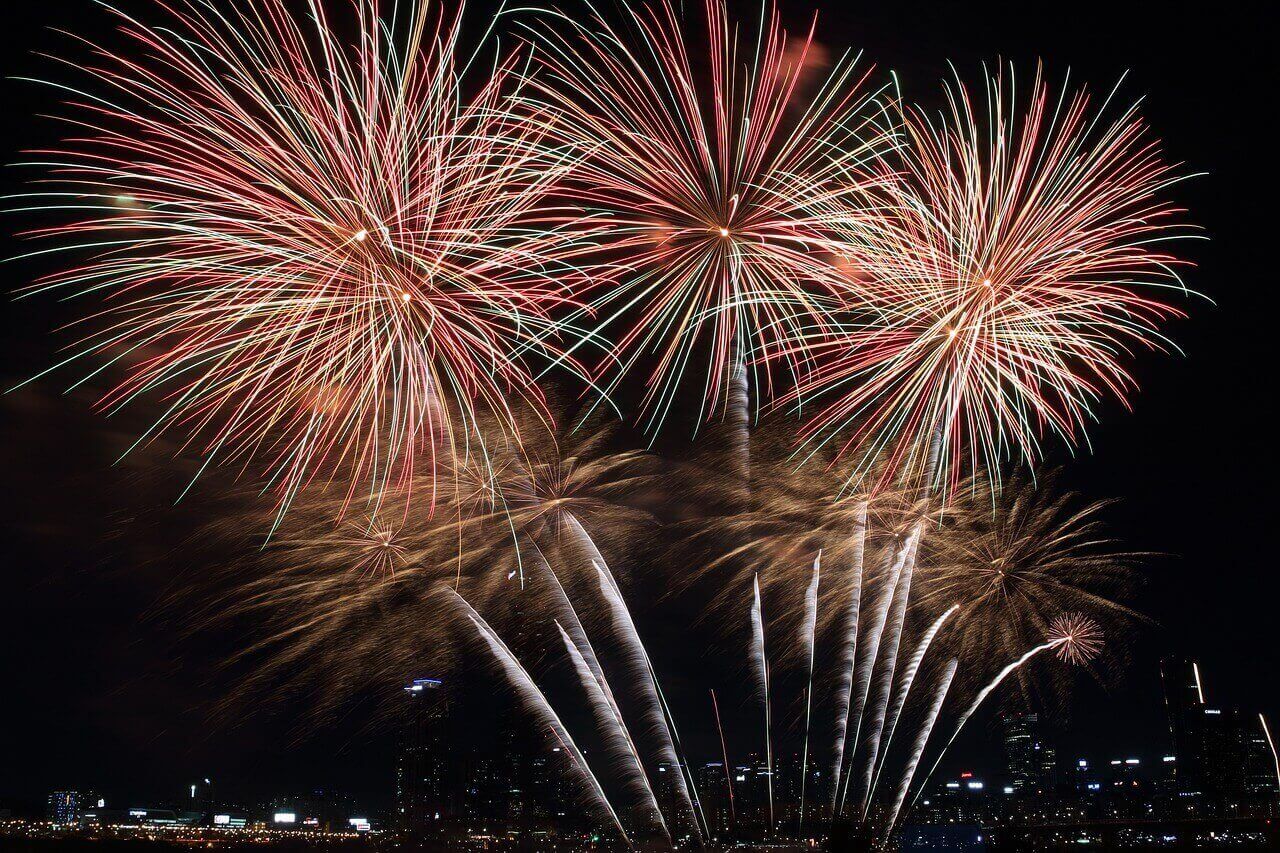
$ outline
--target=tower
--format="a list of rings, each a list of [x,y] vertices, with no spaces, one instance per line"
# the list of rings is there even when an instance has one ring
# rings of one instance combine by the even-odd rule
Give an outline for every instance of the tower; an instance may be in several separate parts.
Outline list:
[[[1044,726],[1038,713],[1017,713],[1004,716],[1004,745],[1010,784],[1019,795],[1049,795],[1055,792],[1057,783],[1056,772],[1056,751],[1045,737]]]
[[[401,832],[422,835],[438,830],[447,821],[456,816],[457,806],[450,775],[448,724],[449,700],[442,681],[438,679],[416,678],[403,688],[405,705],[397,763],[397,825]]]
[[[1176,788],[1181,800],[1192,807],[1197,803],[1215,810],[1238,803],[1245,790],[1245,744],[1238,710],[1208,705],[1198,664],[1185,658],[1169,657],[1161,660],[1161,673],[1176,769]]]

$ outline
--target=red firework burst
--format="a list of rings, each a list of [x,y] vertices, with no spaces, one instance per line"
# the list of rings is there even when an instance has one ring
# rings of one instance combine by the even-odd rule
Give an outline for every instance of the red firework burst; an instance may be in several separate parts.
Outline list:
[[[136,58],[100,50],[84,93],[71,98],[76,136],[40,158],[53,174],[38,203],[74,218],[60,227],[35,232],[88,255],[88,261],[36,283],[28,291],[61,290],[104,297],[108,303],[69,361],[95,355],[123,367],[125,378],[100,401],[112,411],[145,396],[160,399],[162,414],[142,440],[175,430],[207,460],[258,461],[286,503],[315,476],[341,472],[355,495],[364,483],[372,495],[408,482],[415,468],[437,469],[464,439],[476,440],[478,411],[508,414],[515,401],[542,402],[525,357],[536,350],[553,356],[551,310],[565,302],[575,279],[554,263],[559,221],[542,203],[564,164],[544,151],[537,127],[513,119],[503,106],[516,88],[511,59],[500,61],[472,96],[463,93],[458,19],[416,2],[401,3],[394,19],[380,19],[377,0],[352,0],[350,20],[331,23],[320,3],[297,15],[288,0],[262,0],[220,8],[192,0],[156,1],[163,23],[150,26],[117,11]],[[351,24],[357,37],[339,36]]]

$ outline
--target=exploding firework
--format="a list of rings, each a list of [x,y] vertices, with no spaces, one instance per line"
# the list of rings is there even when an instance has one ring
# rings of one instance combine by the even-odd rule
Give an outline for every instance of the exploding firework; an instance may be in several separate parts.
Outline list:
[[[1077,613],[1062,614],[1051,623],[1048,640],[1058,644],[1055,653],[1060,660],[1075,665],[1082,665],[1096,658],[1101,651],[1103,643],[1103,634],[1099,625],[1087,617]]]
[[[1052,93],[1038,71],[1025,104],[1017,98],[1011,76],[1001,72],[988,81],[984,106],[960,83],[947,90],[949,109],[940,118],[908,107],[902,117],[903,147],[890,166],[896,173],[883,215],[859,219],[847,234],[853,285],[848,289],[850,316],[836,335],[824,326],[791,344],[818,366],[780,401],[813,404],[802,438],[809,447],[829,441],[854,458],[861,477],[876,463],[890,476],[949,493],[965,474],[1015,454],[1037,461],[1046,433],[1076,444],[1105,395],[1124,400],[1135,385],[1125,363],[1135,351],[1168,349],[1161,324],[1182,314],[1163,295],[1183,288],[1176,270],[1181,261],[1159,248],[1171,239],[1188,236],[1176,208],[1162,197],[1178,175],[1164,160],[1133,107],[1109,118],[1083,90]]]
[[[567,143],[587,150],[566,187],[595,217],[589,250],[613,259],[602,273],[612,284],[598,302],[603,334],[614,334],[602,372],[610,389],[637,369],[648,369],[642,406],[648,431],[657,431],[676,399],[677,387],[691,377],[700,385],[703,417],[728,408],[745,425],[747,417],[747,371],[757,356],[774,352],[778,341],[811,320],[821,327],[835,294],[835,220],[849,217],[863,189],[863,166],[883,142],[862,72],[847,54],[822,71],[828,57],[811,32],[801,39],[787,36],[772,5],[763,7],[756,31],[732,23],[724,0],[705,0],[703,30],[667,1],[627,8],[618,27],[597,12],[586,24],[557,17],[551,26],[532,25],[541,72],[530,82],[530,106]],[[700,57],[694,31],[705,32],[707,52]],[[756,387],[769,391],[768,375],[757,378]]]
[[[1106,534],[1103,516],[1109,501],[1089,501],[1072,492],[1058,491],[1054,474],[1033,482],[1026,474],[1016,474],[991,501],[981,474],[961,489],[948,514],[926,540],[925,568],[920,572],[919,605],[928,611],[958,604],[961,610],[946,642],[970,677],[985,678],[992,661],[1011,658],[1045,636],[1063,612],[1074,612],[1107,626],[1110,632],[1122,636],[1142,618],[1124,603],[1141,581],[1136,567],[1146,554],[1121,550],[1117,541]],[[1034,682],[1021,670],[1018,682],[1025,698],[1033,693]]]
[[[529,358],[554,357],[552,312],[565,304],[575,276],[554,261],[559,215],[545,199],[566,164],[546,152],[535,125],[514,120],[503,106],[519,87],[515,58],[499,59],[477,86],[463,85],[459,17],[411,0],[385,20],[376,0],[353,0],[350,20],[332,21],[319,3],[296,15],[286,0],[214,8],[214,4],[160,1],[154,26],[118,11],[123,35],[140,58],[99,48],[82,92],[71,88],[75,136],[57,150],[34,152],[52,177],[32,197],[32,206],[68,217],[64,225],[31,232],[55,243],[48,252],[86,257],[25,290],[105,298],[106,308],[85,321],[93,326],[63,363],[99,359],[121,370],[124,377],[99,402],[107,412],[153,398],[162,412],[139,442],[173,431],[209,462],[258,463],[286,506],[312,478],[333,476],[346,482],[354,499],[365,484],[372,499],[426,471],[449,468],[457,447],[494,439],[476,429],[477,413],[490,412],[506,428],[512,401],[541,404]]]
[[[523,549],[532,544],[552,555],[569,541],[570,548],[576,544],[578,528],[569,525],[570,519],[603,538],[602,544],[623,546],[637,531],[653,523],[649,511],[660,483],[656,457],[644,451],[614,449],[619,440],[618,429],[593,422],[569,431],[555,432],[525,428],[520,431],[529,438],[519,445],[512,442],[490,448],[486,456],[458,469],[449,504],[454,523],[437,531],[456,539],[456,575],[478,577],[488,573],[523,578]],[[577,554],[587,568],[592,555]]]

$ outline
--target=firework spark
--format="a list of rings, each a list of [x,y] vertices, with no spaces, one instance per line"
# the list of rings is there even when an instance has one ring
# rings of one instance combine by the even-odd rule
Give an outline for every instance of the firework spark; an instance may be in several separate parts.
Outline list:
[[[1125,363],[1134,351],[1170,348],[1159,327],[1181,313],[1163,294],[1184,289],[1176,270],[1181,261],[1159,247],[1189,232],[1179,225],[1181,211],[1161,197],[1179,176],[1162,158],[1134,107],[1109,117],[1105,109],[1095,111],[1085,90],[1053,94],[1038,70],[1025,104],[1016,97],[1011,73],[1000,72],[987,81],[985,105],[976,101],[962,83],[947,89],[949,109],[938,119],[918,109],[904,108],[902,152],[885,165],[896,173],[882,215],[858,220],[848,234],[850,263],[858,273],[847,293],[851,317],[836,335],[824,326],[792,343],[818,366],[781,403],[812,401],[817,405],[802,434],[807,447],[833,441],[843,454],[853,454],[860,475],[886,460],[885,474],[949,493],[964,474],[1012,455],[1038,460],[1046,433],[1077,444],[1104,396],[1124,400],[1135,385]]]
[[[536,126],[514,120],[503,106],[519,87],[515,57],[499,60],[471,95],[461,76],[469,57],[460,43],[460,18],[412,0],[383,20],[376,0],[353,0],[354,41],[314,1],[299,15],[287,0],[264,0],[219,11],[212,4],[158,0],[154,26],[113,9],[139,59],[98,48],[83,91],[69,87],[75,135],[57,150],[33,152],[51,177],[32,197],[32,206],[68,217],[66,224],[30,232],[56,244],[45,252],[88,256],[24,290],[104,297],[107,307],[84,321],[93,327],[61,364],[97,358],[124,372],[99,403],[108,412],[154,397],[162,412],[138,443],[175,431],[205,460],[260,466],[286,506],[313,478],[336,475],[355,497],[367,485],[369,500],[423,472],[450,465],[459,447],[492,439],[475,428],[479,412],[492,412],[509,428],[511,401],[542,404],[528,359],[536,353],[555,358],[551,312],[565,305],[574,274],[554,261],[559,215],[544,199],[567,164],[546,152]]]
[[[1082,665],[1096,658],[1103,646],[1102,631],[1096,622],[1078,613],[1063,614],[1052,622],[1048,636],[1049,640],[1058,644],[1055,655],[1062,661],[1076,665]]]

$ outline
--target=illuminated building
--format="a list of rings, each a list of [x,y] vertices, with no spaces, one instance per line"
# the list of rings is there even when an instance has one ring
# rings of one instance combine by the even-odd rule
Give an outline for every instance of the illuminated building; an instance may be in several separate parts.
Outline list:
[[[1022,795],[1033,794],[1043,796],[1052,795],[1057,787],[1056,752],[1045,738],[1042,721],[1037,713],[1008,714],[1004,718],[1004,745],[1010,784],[1016,793]]]
[[[458,816],[458,805],[450,784],[450,739],[447,734],[449,702],[442,680],[419,677],[404,687],[403,721],[397,761],[396,820],[398,830],[413,834],[421,834],[440,828],[443,822]]]
[[[88,811],[101,807],[106,804],[96,793],[89,791],[64,790],[52,792],[48,795],[46,806],[46,818],[51,822],[64,825],[78,824]]]
[[[1199,665],[1184,658],[1166,658],[1161,661],[1161,673],[1176,765],[1176,787],[1180,802],[1185,808],[1194,809],[1199,804],[1211,810],[1230,809],[1236,806],[1245,793],[1246,741],[1238,709],[1208,705]]]

